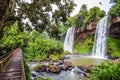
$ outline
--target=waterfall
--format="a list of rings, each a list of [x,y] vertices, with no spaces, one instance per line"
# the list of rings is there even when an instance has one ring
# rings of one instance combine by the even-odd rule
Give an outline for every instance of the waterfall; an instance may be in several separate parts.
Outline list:
[[[73,53],[73,49],[74,37],[74,32],[75,28],[71,27],[67,30],[67,32],[64,43],[64,51],[68,51],[72,53]]]
[[[108,26],[107,22],[108,20],[108,16],[106,16],[100,20],[97,25],[94,39],[94,44],[93,48],[92,55],[97,58],[106,58],[106,45],[108,33]]]

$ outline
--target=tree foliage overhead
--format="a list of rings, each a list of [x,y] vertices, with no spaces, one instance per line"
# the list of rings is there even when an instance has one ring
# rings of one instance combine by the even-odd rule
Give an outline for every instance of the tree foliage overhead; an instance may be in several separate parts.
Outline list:
[[[30,2],[23,1],[19,0],[17,0],[15,3],[14,14],[13,14],[16,19],[16,16],[19,23],[20,29],[21,31],[25,30],[28,31],[32,31],[34,29],[40,32],[44,31],[44,30],[47,26],[47,29],[51,28],[54,25],[60,21],[63,22],[65,22],[74,8],[75,4],[74,4],[73,0],[30,0]]]
[[[112,17],[116,16],[120,16],[120,0],[113,0],[112,2],[116,3],[114,4],[116,5],[113,5],[109,12],[109,13]]]
[[[105,14],[105,11],[100,10],[100,8],[95,6],[96,7],[94,7],[89,10],[87,10],[87,5],[83,4],[81,7],[81,8],[78,14],[74,16],[74,24],[76,24],[76,27],[82,27],[82,29],[86,29],[87,25],[88,24],[92,22],[97,23],[101,18],[105,16],[106,12]]]
[[[101,11],[100,8],[95,6],[96,7],[91,8],[89,11],[88,15],[86,19],[86,22],[93,22],[99,20],[103,17],[104,17],[105,13],[105,11]]]
[[[74,17],[75,19],[75,24],[77,24],[77,27],[82,27],[84,23],[85,18],[89,15],[88,14],[87,5],[83,4],[81,7],[81,8],[78,14]]]

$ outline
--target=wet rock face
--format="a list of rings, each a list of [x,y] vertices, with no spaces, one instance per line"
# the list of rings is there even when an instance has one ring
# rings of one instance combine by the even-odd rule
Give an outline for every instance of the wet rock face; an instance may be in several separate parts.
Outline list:
[[[111,27],[110,25],[109,34],[110,36],[117,39],[120,39],[120,22],[116,23],[112,23]]]
[[[94,22],[90,22],[87,26],[87,30],[91,30],[95,29],[97,24]]]
[[[112,23],[119,23],[120,21],[120,16],[116,16],[118,17],[114,17],[111,19]]]
[[[62,67],[63,70],[71,70],[73,66],[71,62],[65,61],[63,66]]]
[[[109,29],[109,35],[114,38],[119,39],[120,39],[120,16],[116,16],[118,17],[113,17],[111,20],[112,23]]]
[[[86,30],[78,32],[76,28],[74,39],[75,37],[75,41],[79,41],[78,42],[83,40],[87,38],[91,33],[92,36],[95,32],[95,28],[94,28],[90,30]]]

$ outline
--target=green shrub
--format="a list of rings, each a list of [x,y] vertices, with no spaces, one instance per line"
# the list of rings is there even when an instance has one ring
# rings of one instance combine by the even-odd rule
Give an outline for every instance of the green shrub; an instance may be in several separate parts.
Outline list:
[[[112,7],[109,11],[109,15],[113,17],[116,16],[120,16],[120,0],[114,0],[116,4],[112,6]]]
[[[40,78],[37,80],[44,80],[46,79]]]
[[[53,80],[51,78],[47,78],[46,80]]]
[[[49,58],[51,54],[62,54],[63,52],[63,45],[58,41],[52,39],[44,38],[42,35],[38,34],[40,35],[33,37],[35,36],[31,36],[30,39],[30,40],[27,45],[24,49],[25,57],[28,61],[31,60],[37,60]]]
[[[69,51],[65,51],[64,54],[71,54],[71,52]]]
[[[32,80],[31,77],[31,75],[29,67],[26,62],[25,64],[25,71],[26,79],[28,80]]]
[[[103,63],[100,65],[99,65],[96,67],[92,69],[91,76],[90,80],[120,80],[120,76],[119,78],[120,74],[120,64],[114,64],[109,62],[105,62]]]
[[[45,78],[47,79],[40,78],[37,80],[53,80],[50,78]]]
[[[80,42],[76,42],[74,46],[74,49],[75,53],[83,54],[87,54],[91,52],[92,51],[93,43],[92,36],[90,36],[84,40]]]
[[[4,34],[0,41],[0,54],[4,54],[18,47],[20,47],[24,44],[23,39],[23,35],[19,32],[18,27],[18,25],[16,24],[11,25],[5,26],[4,30]]]
[[[109,37],[108,39],[107,52],[111,54],[111,56],[118,57],[120,57],[120,40],[112,38],[113,37]]]

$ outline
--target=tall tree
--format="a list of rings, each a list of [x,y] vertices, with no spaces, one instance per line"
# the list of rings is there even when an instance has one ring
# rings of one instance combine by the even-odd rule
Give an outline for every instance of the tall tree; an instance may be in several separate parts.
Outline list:
[[[9,6],[10,0],[0,0],[0,37],[2,35],[3,25],[4,22],[6,18],[6,13]]]
[[[88,14],[87,5],[83,4],[80,9],[79,13],[75,16],[74,15],[75,20],[75,24],[77,24],[77,27],[82,27],[84,23],[84,19],[86,18]]]
[[[99,20],[103,17],[104,17],[105,13],[105,11],[101,11],[99,7],[94,7],[89,10],[89,14],[86,19],[86,22],[95,22]]]
[[[109,13],[112,17],[119,16],[120,16],[120,0],[111,0],[111,3],[115,3],[115,5],[113,5],[109,12]]]
[[[14,14],[14,17],[18,17],[17,18],[20,28],[21,31],[26,30],[26,31],[30,31],[34,29],[40,32],[44,31],[46,28],[49,29],[59,22],[59,21],[64,22],[65,22],[74,8],[74,4],[75,5],[73,1],[74,0],[31,0],[30,2],[26,2],[22,0],[21,2],[21,0],[17,0],[16,3],[13,14]],[[56,9],[54,8],[55,6],[56,8]]]

